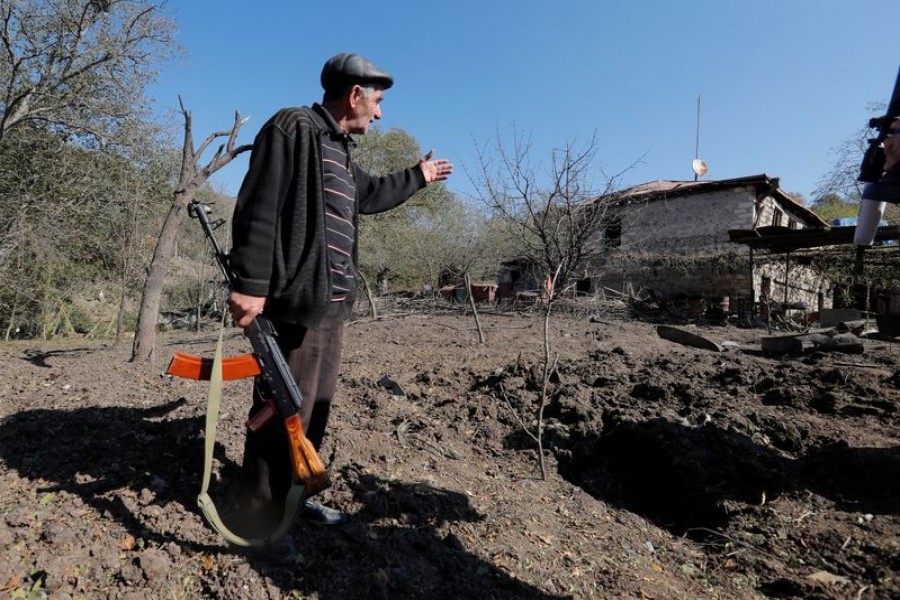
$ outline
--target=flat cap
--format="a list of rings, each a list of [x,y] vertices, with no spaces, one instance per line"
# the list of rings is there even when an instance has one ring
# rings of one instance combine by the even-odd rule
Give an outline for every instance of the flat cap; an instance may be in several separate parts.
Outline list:
[[[321,86],[327,91],[336,91],[354,84],[374,84],[379,86],[383,89],[389,89],[393,84],[393,78],[390,73],[377,67],[367,59],[357,54],[349,53],[341,53],[331,58],[325,63],[321,75]]]

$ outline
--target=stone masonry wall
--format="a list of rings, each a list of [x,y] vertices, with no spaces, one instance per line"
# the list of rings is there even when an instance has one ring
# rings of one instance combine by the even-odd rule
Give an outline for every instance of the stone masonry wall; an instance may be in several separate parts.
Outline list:
[[[727,231],[731,229],[751,229],[754,224],[756,199],[752,188],[740,188],[725,191],[657,200],[640,205],[631,205],[623,214],[621,251],[638,251],[657,254],[687,254],[715,250],[736,251],[735,245],[729,242]]]
[[[728,230],[773,225],[777,218],[783,226],[791,226],[791,219],[772,197],[765,197],[757,208],[756,192],[752,186],[702,194],[657,200],[640,205],[631,205],[622,211],[621,244],[618,251],[633,258],[627,267],[616,267],[614,258],[597,279],[596,287],[631,293],[641,288],[651,289],[664,298],[687,296],[712,299],[729,297],[733,311],[740,302],[758,301],[763,277],[768,277],[771,282],[770,297],[781,302],[784,294],[784,269],[773,265],[756,268],[753,274],[749,267],[749,249],[729,241]],[[804,302],[812,309],[818,308],[821,296],[829,297],[826,283],[818,280],[806,269],[798,266],[791,269],[788,294],[789,302]],[[700,257],[717,255],[721,258],[712,265],[704,265],[699,260],[696,268],[668,268],[652,258],[663,256]],[[648,256],[642,264],[640,256]]]
[[[761,298],[764,293],[772,300],[779,303],[784,303],[787,297],[787,304],[804,303],[808,309],[813,311],[831,308],[833,292],[830,282],[824,280],[808,268],[800,265],[791,266],[786,278],[784,261],[758,265],[754,273],[754,286],[757,291],[757,299]],[[784,288],[787,281],[787,289]]]

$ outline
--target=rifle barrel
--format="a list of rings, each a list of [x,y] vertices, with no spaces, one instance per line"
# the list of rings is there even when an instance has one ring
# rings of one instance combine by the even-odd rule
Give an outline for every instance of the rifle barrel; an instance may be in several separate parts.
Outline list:
[[[217,240],[212,226],[208,216],[210,210],[208,206],[195,200],[189,207],[189,214],[193,217],[197,218],[200,223],[204,233],[214,252],[217,261],[229,286],[233,286],[234,282],[234,276],[231,270],[227,255],[224,253]]]

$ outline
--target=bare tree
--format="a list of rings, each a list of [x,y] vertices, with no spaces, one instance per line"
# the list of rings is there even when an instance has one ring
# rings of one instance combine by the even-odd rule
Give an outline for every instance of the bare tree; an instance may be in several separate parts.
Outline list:
[[[473,180],[478,196],[498,216],[509,223],[518,241],[520,259],[534,269],[543,288],[544,314],[542,377],[534,431],[527,431],[537,443],[542,477],[546,477],[543,443],[544,412],[549,398],[550,377],[555,365],[550,328],[551,314],[555,303],[568,288],[571,279],[586,266],[595,262],[603,250],[602,231],[607,207],[615,202],[614,187],[619,176],[608,177],[594,164],[597,150],[596,134],[580,148],[570,144],[551,153],[549,168],[545,177],[531,164],[531,143],[515,131],[511,144],[504,144],[498,135],[493,159],[484,148],[479,150],[480,173]]]
[[[830,195],[834,195],[851,200],[858,200],[861,195],[863,184],[857,180],[863,155],[868,145],[867,139],[870,131],[866,128],[861,128],[839,145],[831,150],[835,160],[831,170],[820,179],[813,193],[813,201],[817,203]]]
[[[139,119],[147,112],[143,89],[157,74],[157,67],[176,47],[173,38],[174,23],[165,15],[165,0],[15,0],[0,2],[0,142],[13,129],[28,123],[62,131],[101,145],[114,141],[121,127]]]
[[[246,120],[236,112],[234,122],[230,130],[211,133],[195,151],[192,135],[192,117],[179,97],[180,108],[184,119],[184,137],[180,175],[173,197],[173,201],[162,227],[146,277],[132,352],[131,362],[146,362],[153,358],[159,311],[165,276],[176,245],[178,231],[185,212],[201,187],[211,175],[229,163],[238,155],[251,149],[251,145],[234,146],[240,129]],[[203,167],[198,166],[202,155],[215,140],[224,136],[228,140],[219,147],[212,159]]]

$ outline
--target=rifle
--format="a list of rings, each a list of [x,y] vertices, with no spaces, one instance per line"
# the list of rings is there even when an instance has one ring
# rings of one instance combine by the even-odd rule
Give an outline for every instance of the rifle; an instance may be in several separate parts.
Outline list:
[[[281,418],[289,440],[290,452],[294,481],[305,488],[308,497],[330,487],[330,480],[326,469],[312,444],[305,435],[300,414],[304,399],[289,369],[283,354],[276,340],[277,333],[271,321],[259,314],[244,330],[244,334],[250,341],[253,351],[252,355],[243,355],[222,360],[222,379],[226,380],[255,376],[268,403],[247,422],[248,429],[256,431],[277,415]],[[188,208],[189,215],[198,220],[229,286],[233,286],[235,278],[226,255],[219,245],[214,233],[214,228],[222,224],[222,220],[213,225],[208,218],[209,207],[197,201],[193,201]],[[212,361],[184,353],[175,353],[167,371],[168,374],[195,379],[209,379],[212,369]]]

